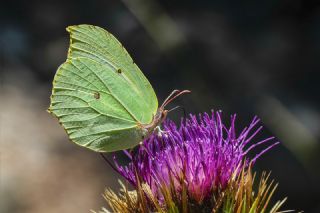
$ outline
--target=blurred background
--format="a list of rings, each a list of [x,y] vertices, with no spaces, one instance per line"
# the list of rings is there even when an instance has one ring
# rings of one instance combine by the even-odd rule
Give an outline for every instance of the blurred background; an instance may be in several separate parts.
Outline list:
[[[275,134],[281,144],[263,156],[254,167],[256,171],[272,171],[272,177],[280,184],[274,198],[289,197],[284,209],[306,210],[304,212],[320,212],[320,110],[319,85],[320,53],[320,5],[309,1],[289,0],[239,1],[233,0],[225,1],[153,0],[43,1],[22,1],[2,1],[0,9],[1,97],[0,101],[1,125],[1,187],[0,212],[87,212],[91,209],[98,210],[106,204],[101,195],[107,186],[117,190],[119,177],[97,154],[79,147],[68,141],[67,136],[57,120],[47,113],[52,80],[58,66],[65,60],[69,41],[65,26],[86,23],[101,26],[114,34],[123,44],[154,87],[160,102],[175,88],[192,90],[192,94],[181,97],[173,105],[182,105],[188,113],[197,113],[220,109],[224,111],[226,121],[231,113],[238,113],[238,131],[249,123],[254,115],[259,115],[266,129],[254,140]],[[183,114],[180,109],[170,114],[171,119],[178,120]]]

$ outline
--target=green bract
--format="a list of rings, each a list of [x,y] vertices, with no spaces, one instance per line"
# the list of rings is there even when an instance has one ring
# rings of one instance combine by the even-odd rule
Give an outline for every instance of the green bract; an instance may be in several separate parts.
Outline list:
[[[48,110],[57,117],[72,141],[79,145],[83,146],[95,151],[103,152],[107,152],[130,148],[135,146],[151,132],[160,121],[160,119],[154,120],[159,111],[157,98],[153,89],[149,82],[121,44],[115,37],[100,27],[89,25],[68,26],[67,30],[70,34],[70,45],[67,60],[58,69],[54,79],[50,106]]]

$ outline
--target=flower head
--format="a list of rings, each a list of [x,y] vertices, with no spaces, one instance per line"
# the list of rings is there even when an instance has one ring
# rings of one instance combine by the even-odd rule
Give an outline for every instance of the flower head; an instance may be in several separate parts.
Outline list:
[[[132,161],[126,166],[120,166],[115,158],[116,170],[132,184],[136,187],[139,181],[148,184],[155,197],[160,200],[163,199],[163,187],[173,187],[178,197],[182,197],[185,190],[188,195],[189,199],[199,203],[211,198],[214,191],[219,190],[220,191],[226,188],[230,179],[235,173],[239,173],[242,169],[250,164],[255,162],[258,157],[278,143],[273,141],[274,137],[270,137],[256,143],[251,142],[254,136],[260,132],[262,127],[255,128],[259,120],[256,116],[249,126],[243,129],[239,135],[236,134],[235,123],[236,115],[231,115],[231,123],[229,127],[223,123],[221,118],[222,112],[212,112],[212,115],[204,114],[197,117],[191,114],[189,118],[182,120],[179,128],[171,121],[165,121],[162,132],[154,133],[139,147],[137,152],[133,155],[127,152],[126,153]],[[247,153],[254,148],[270,141],[271,144],[251,160],[248,158]]]

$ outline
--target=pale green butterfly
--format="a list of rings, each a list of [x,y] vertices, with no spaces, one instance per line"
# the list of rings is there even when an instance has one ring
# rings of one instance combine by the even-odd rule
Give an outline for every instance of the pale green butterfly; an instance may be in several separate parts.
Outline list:
[[[108,152],[131,148],[135,146],[148,137],[160,124],[165,118],[168,112],[164,107],[170,102],[181,94],[191,92],[187,90],[180,91],[175,89],[168,97],[159,108],[157,98],[151,85],[144,75],[118,40],[111,34],[100,27],[89,25],[68,26],[67,30],[70,34],[70,44],[67,59],[58,69],[53,81],[53,86],[50,106],[48,111],[57,117],[69,136],[70,140],[81,146],[100,152]]]

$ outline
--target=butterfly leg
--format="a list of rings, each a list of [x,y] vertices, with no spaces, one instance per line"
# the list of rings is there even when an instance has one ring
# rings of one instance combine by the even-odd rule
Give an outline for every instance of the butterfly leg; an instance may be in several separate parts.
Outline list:
[[[160,126],[157,126],[154,131],[158,136],[159,137],[167,136],[166,135],[166,131],[161,130]]]

